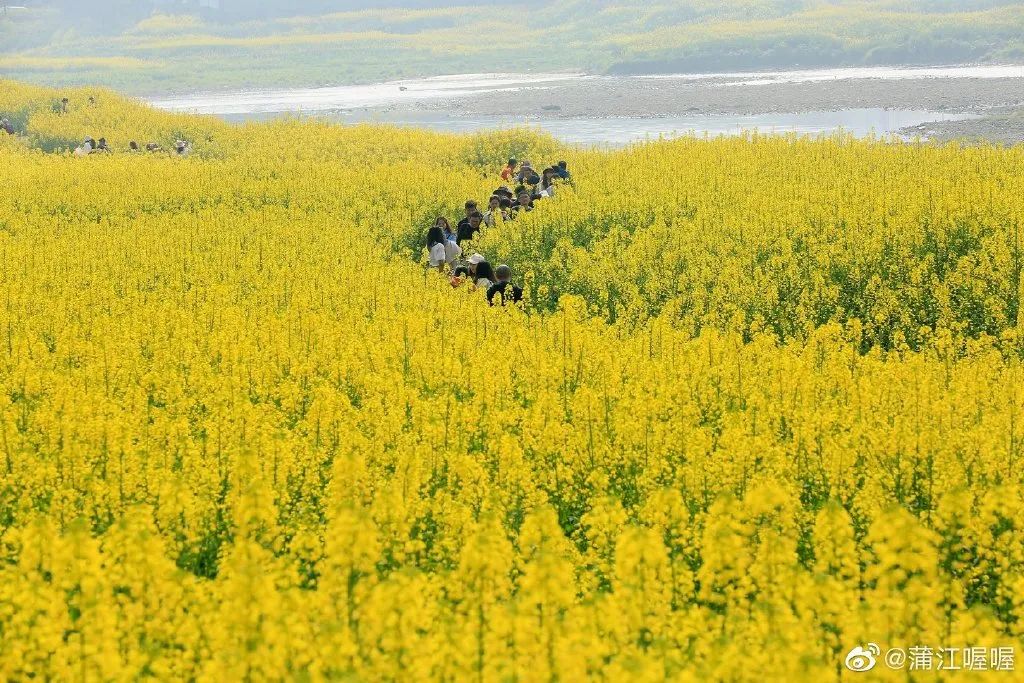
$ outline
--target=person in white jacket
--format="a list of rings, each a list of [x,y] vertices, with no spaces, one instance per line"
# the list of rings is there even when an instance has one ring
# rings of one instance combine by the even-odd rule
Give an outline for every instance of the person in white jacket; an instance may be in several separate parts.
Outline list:
[[[74,150],[74,156],[81,157],[91,154],[95,145],[94,141],[91,137],[87,137],[79,147]]]
[[[426,243],[429,254],[429,267],[438,269],[442,274],[447,266],[452,266],[462,253],[461,249],[457,244],[446,239],[443,229],[439,226],[435,225],[428,230]]]

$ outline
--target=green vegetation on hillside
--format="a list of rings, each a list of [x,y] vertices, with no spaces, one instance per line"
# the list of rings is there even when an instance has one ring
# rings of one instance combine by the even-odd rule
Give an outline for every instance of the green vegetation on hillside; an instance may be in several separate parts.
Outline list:
[[[281,3],[261,3],[262,12],[197,10],[190,14],[145,14],[138,8],[145,3],[127,1],[118,21],[77,14],[44,1],[0,16],[0,74],[54,85],[103,84],[143,93],[211,88],[333,84],[474,71],[532,71],[578,69],[599,72],[626,73],[880,64],[916,64],[1024,61],[1024,6],[1007,0],[726,0],[584,2],[577,0],[538,6],[478,5],[349,11],[307,16],[278,16]]]

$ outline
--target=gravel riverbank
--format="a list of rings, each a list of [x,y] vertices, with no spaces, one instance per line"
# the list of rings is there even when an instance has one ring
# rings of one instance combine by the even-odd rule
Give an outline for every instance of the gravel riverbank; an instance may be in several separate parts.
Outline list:
[[[1020,78],[929,78],[888,80],[867,78],[794,83],[768,83],[756,84],[728,78],[699,80],[685,78],[597,77],[505,92],[496,92],[405,104],[387,108],[392,112],[440,112],[465,117],[517,115],[540,119],[615,118],[622,117],[657,118],[673,116],[747,115],[875,108],[920,110],[981,115],[973,120],[927,124],[904,132],[909,135],[920,134],[933,139],[984,138],[1003,143],[1024,142],[1024,115],[1014,115],[1024,110],[1024,84]]]

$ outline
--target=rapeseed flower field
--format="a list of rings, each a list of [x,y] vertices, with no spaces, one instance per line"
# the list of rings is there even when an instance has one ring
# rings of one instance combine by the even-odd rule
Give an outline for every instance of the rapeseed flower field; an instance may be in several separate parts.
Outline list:
[[[0,111],[10,114],[19,132],[0,141],[0,680],[688,681],[1020,680],[1009,657],[1024,643],[1024,341],[1020,319],[1024,149],[765,137],[657,142],[615,151],[582,151],[524,130],[465,136],[294,120],[241,126],[154,111],[106,91],[53,91],[0,81]],[[423,236],[437,214],[456,218],[466,198],[486,200],[509,156],[569,160],[575,180],[531,213],[487,229],[471,248],[513,268],[526,293],[522,306],[494,307],[427,268]],[[182,136],[194,143],[191,157],[126,152],[129,140],[169,145]],[[116,153],[75,158],[69,152],[85,135],[106,136]],[[851,670],[849,652],[868,643],[881,646],[870,674]],[[880,660],[893,647],[917,657],[898,670]]]

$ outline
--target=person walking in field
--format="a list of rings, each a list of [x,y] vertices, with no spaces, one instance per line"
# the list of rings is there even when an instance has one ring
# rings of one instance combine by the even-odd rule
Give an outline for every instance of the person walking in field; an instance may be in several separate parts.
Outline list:
[[[466,261],[468,272],[471,275],[475,275],[478,265],[486,260],[483,254],[473,253]]]
[[[555,196],[555,187],[554,183],[556,176],[555,168],[548,168],[543,171],[542,179],[539,188],[539,196],[543,198],[550,198]]]
[[[503,185],[495,190],[492,194],[497,196],[500,198],[507,198],[514,201],[515,196],[511,189],[507,185]]]
[[[536,171],[534,170],[530,161],[524,160],[519,170],[514,176],[516,181],[521,184],[526,183],[529,178],[536,175]]]
[[[452,266],[462,253],[461,249],[457,244],[446,239],[442,228],[435,225],[429,229],[426,242],[429,254],[429,267],[438,269],[442,274],[447,266]]]
[[[498,267],[495,272],[497,282],[487,289],[487,301],[492,306],[498,305],[503,306],[510,301],[513,303],[521,302],[523,298],[523,289],[511,283],[512,275],[511,268],[507,265],[503,264]]]
[[[513,205],[512,209],[515,215],[521,212],[529,212],[533,210],[533,199],[529,190],[522,188],[518,194],[518,199],[517,203]]]
[[[499,220],[507,220],[508,217],[502,208],[502,199],[499,195],[494,195],[490,198],[488,211],[484,213],[483,220],[485,227],[493,228]]]
[[[457,233],[452,230],[450,223],[444,216],[437,216],[434,226],[441,228],[447,241],[457,243]]]
[[[503,180],[507,182],[512,178],[515,173],[516,168],[518,161],[514,158],[510,158],[508,161],[506,166],[502,170],[500,175]]]
[[[488,261],[483,261],[476,265],[475,272],[472,277],[476,288],[480,289],[486,292],[498,281],[493,268]]]
[[[92,153],[95,146],[95,141],[90,137],[86,137],[81,145],[75,149],[73,155],[77,157],[83,157]]]
[[[460,223],[457,233],[457,243],[461,246],[463,242],[470,241],[474,239],[477,233],[481,232],[481,227],[483,216],[479,211],[474,211],[468,218],[465,224]]]
[[[458,222],[456,229],[456,233],[461,235],[468,225],[471,215],[478,211],[478,203],[474,200],[467,200],[464,206],[465,214],[463,218]]]
[[[463,253],[462,248],[454,241],[446,240],[445,241],[445,250],[446,262],[449,268],[454,268],[459,258]]]

